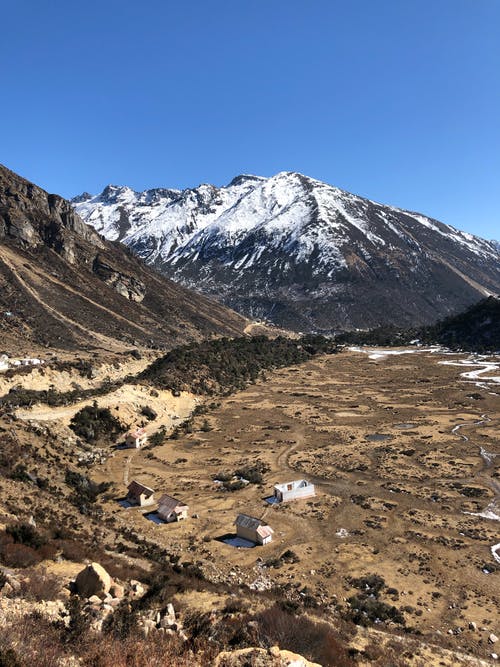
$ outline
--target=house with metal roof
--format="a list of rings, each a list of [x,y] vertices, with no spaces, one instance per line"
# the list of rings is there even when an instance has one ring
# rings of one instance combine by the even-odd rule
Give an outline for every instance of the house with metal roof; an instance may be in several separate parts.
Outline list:
[[[188,514],[189,506],[165,493],[159,500],[157,513],[159,518],[168,523],[182,520],[187,518]]]
[[[315,496],[315,486],[306,480],[303,479],[290,482],[274,485],[274,496],[278,502],[285,502],[293,500],[306,498]]]
[[[266,544],[272,541],[273,529],[262,520],[245,514],[239,514],[236,519],[235,523],[237,536],[241,538],[260,545]]]
[[[154,501],[154,490],[134,480],[128,485],[128,493],[125,499],[132,505],[144,506],[151,505]]]

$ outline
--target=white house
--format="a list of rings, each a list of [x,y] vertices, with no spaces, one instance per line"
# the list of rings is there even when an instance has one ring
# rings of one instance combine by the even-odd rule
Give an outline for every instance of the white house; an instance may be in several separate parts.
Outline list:
[[[154,501],[154,491],[150,488],[134,480],[128,485],[128,493],[126,499],[128,502],[134,505],[144,506],[151,505]]]
[[[138,428],[134,430],[127,433],[125,440],[125,444],[127,448],[134,448],[139,449],[145,444],[147,440],[147,436],[144,428]]]
[[[293,500],[306,498],[315,496],[315,486],[306,480],[302,479],[286,483],[274,485],[274,497],[280,502],[285,502]]]
[[[160,519],[161,519],[168,523],[182,520],[187,518],[189,506],[174,498],[165,493],[159,500],[157,513]]]
[[[273,529],[263,521],[245,514],[239,514],[236,519],[235,523],[237,536],[260,545],[264,545],[272,541]]]

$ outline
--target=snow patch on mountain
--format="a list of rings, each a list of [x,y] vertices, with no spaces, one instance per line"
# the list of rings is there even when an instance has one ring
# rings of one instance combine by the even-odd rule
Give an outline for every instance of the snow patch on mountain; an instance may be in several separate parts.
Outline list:
[[[137,192],[128,187],[108,186],[99,195],[84,194],[72,200],[77,212],[108,239],[122,241],[142,258],[184,285],[205,291],[251,316],[267,316],[280,312],[281,322],[289,326],[285,315],[291,304],[300,303],[300,313],[294,312],[292,319],[311,329],[316,326],[308,323],[335,316],[346,322],[351,321],[352,309],[363,309],[358,318],[363,326],[365,313],[379,323],[396,301],[406,323],[418,320],[418,307],[430,320],[433,309],[468,306],[477,294],[500,290],[500,256],[498,246],[421,214],[380,204],[295,172],[282,172],[270,178],[251,175],[239,175],[223,188],[207,184],[183,190],[160,188]],[[321,312],[320,302],[326,300],[330,306]]]
[[[80,216],[108,239],[121,241],[135,248],[140,256],[151,262],[170,262],[174,265],[187,253],[192,256],[200,256],[197,249],[215,245],[233,250],[250,235],[256,240],[261,239],[270,248],[280,248],[291,252],[297,262],[306,261],[316,253],[320,264],[326,266],[332,263],[339,267],[346,265],[341,249],[354,235],[364,237],[366,254],[370,255],[369,246],[385,247],[388,243],[385,230],[411,244],[410,237],[397,218],[402,214],[451,241],[461,244],[476,255],[492,257],[499,251],[493,244],[418,214],[372,202],[316,180],[293,172],[282,172],[271,178],[246,175],[235,177],[228,186],[217,188],[205,183],[194,189],[180,190],[161,188],[137,192],[128,187],[108,186],[99,195],[74,198],[74,205]],[[235,260],[231,252],[225,252],[225,261],[239,269],[250,268],[264,252],[257,246]]]

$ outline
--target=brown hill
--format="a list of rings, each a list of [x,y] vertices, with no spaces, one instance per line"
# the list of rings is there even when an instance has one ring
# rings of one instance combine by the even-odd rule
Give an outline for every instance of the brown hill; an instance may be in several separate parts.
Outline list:
[[[68,349],[93,349],[118,350],[133,346],[163,348],[214,335],[241,335],[247,323],[245,319],[225,307],[175,284],[144,264],[121,244],[107,241],[82,221],[65,199],[47,192],[0,165],[0,327],[3,345],[8,352],[20,338],[33,344]]]

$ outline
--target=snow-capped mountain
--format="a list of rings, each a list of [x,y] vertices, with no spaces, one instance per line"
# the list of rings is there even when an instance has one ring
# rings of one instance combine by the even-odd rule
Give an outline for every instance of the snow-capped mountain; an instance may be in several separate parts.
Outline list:
[[[496,245],[420,214],[382,205],[297,173],[284,172],[270,178],[247,175],[238,176],[223,188],[205,184],[184,191],[161,188],[137,192],[127,187],[107,186],[100,195],[83,194],[72,201],[79,215],[108,239],[122,241],[142,258],[178,282],[211,295],[247,315],[298,330],[328,330],[347,327],[366,327],[384,323],[403,325],[427,323],[473,303],[485,295],[500,292],[500,253]]]

